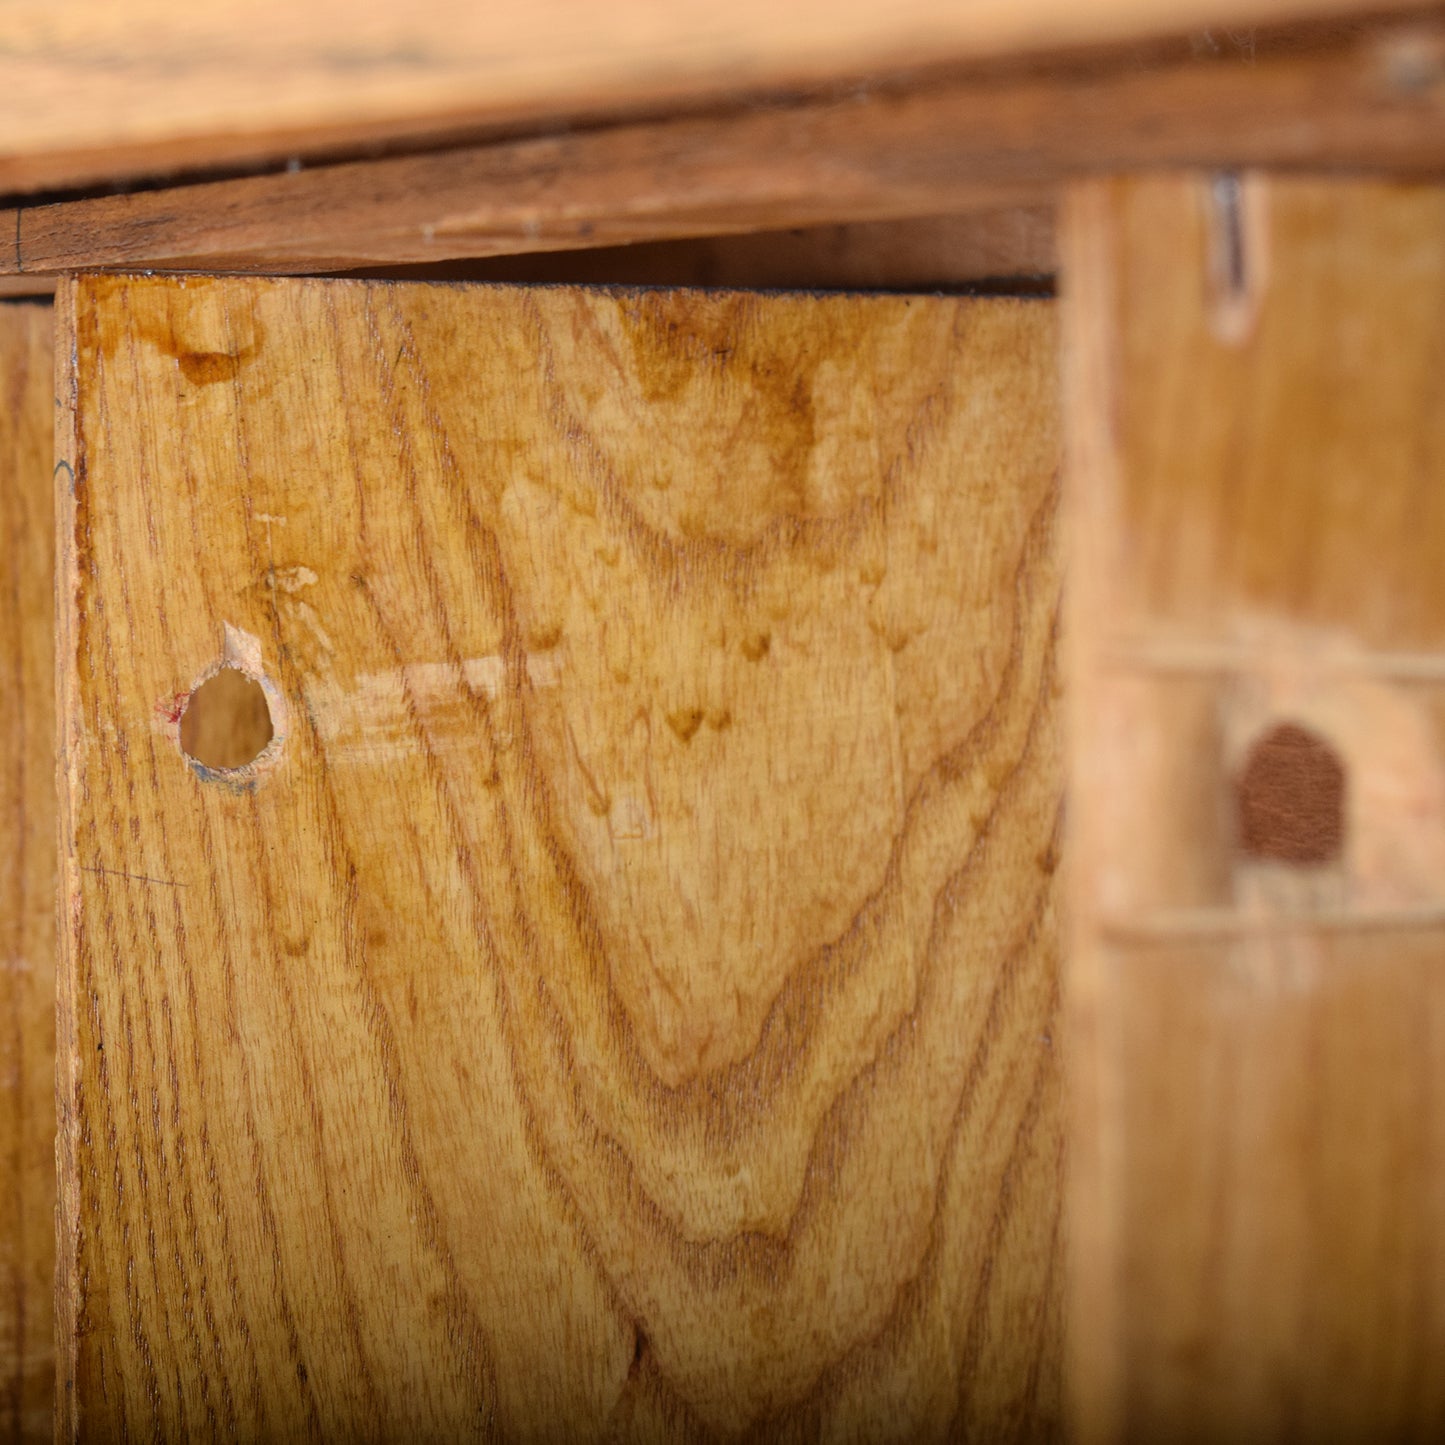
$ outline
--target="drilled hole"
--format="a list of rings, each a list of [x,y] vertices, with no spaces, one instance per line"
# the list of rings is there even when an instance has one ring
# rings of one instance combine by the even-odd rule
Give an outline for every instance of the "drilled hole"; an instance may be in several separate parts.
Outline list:
[[[179,720],[179,739],[182,750],[192,761],[212,770],[239,769],[255,761],[272,740],[274,727],[266,694],[259,681],[236,668],[225,666],[201,684],[193,691]]]
[[[1327,742],[1294,723],[1275,726],[1254,744],[1237,783],[1239,843],[1246,856],[1297,865],[1326,864],[1340,855],[1344,829],[1345,767]]]

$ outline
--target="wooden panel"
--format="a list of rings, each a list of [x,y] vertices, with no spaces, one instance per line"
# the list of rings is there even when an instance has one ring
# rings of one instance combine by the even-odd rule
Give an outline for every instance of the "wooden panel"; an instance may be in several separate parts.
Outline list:
[[[65,771],[61,1331],[67,1382],[62,1434],[699,1439],[749,1428],[771,1438],[1051,1438],[1058,1426],[1060,1121],[1054,880],[1060,789],[1055,677],[1057,448],[1053,310],[1044,302],[402,286],[383,283],[99,280],[63,287],[77,342],[66,512]],[[234,773],[189,766],[178,748],[190,689],[220,662],[270,687],[275,737],[255,765]]]
[[[1083,170],[1168,165],[1305,165],[1418,171],[1445,166],[1445,30],[1327,27],[1096,54],[1085,61],[979,71],[953,81],[699,117],[671,119],[410,156],[73,201],[0,213],[0,234],[16,238],[0,255],[0,272],[50,273],[102,267],[315,272],[828,224],[1051,204],[1058,182]],[[1018,237],[1019,256],[1004,272],[1030,270],[1027,235]]]
[[[205,6],[179,7],[166,0],[132,0],[122,8],[97,0],[9,0],[0,79],[0,189],[53,187],[153,170],[248,162],[376,139],[434,135],[464,127],[701,99],[739,90],[820,84],[882,70],[1069,44],[1126,40],[1201,26],[1264,23],[1369,9],[1352,0],[1115,0],[1083,7],[1066,0],[888,0],[799,0],[787,6],[751,0],[720,7],[701,0],[631,0],[607,7],[577,0],[474,4],[437,0],[355,6],[336,0],[218,0]],[[1420,0],[1398,0],[1396,10],[1428,9]]]
[[[53,424],[52,316],[48,305],[0,305],[0,554],[4,559],[0,641],[0,1438],[12,1443],[48,1441],[52,1436],[55,1158],[54,1087],[54,989],[55,903],[53,510],[50,465]]]
[[[1073,884],[1069,964],[1074,1280],[1069,1343],[1082,1439],[1440,1439],[1445,1430],[1445,590],[1445,415],[1438,384],[1445,339],[1445,188],[1168,178],[1092,185],[1071,197],[1063,230],[1072,538],[1070,661]]]

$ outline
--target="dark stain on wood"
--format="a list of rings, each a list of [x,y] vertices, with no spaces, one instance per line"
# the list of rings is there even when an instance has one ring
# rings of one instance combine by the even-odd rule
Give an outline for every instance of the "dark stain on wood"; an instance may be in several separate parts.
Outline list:
[[[1286,723],[1273,728],[1253,746],[1237,784],[1239,839],[1243,853],[1253,858],[1299,865],[1317,865],[1334,861],[1341,851],[1344,827],[1345,768],[1334,750],[1322,739],[1296,724]]]

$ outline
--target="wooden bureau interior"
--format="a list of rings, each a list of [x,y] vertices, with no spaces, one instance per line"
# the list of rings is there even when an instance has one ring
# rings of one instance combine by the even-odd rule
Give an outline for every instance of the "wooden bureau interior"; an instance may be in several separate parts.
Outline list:
[[[0,71],[20,99],[0,154],[0,410],[0,742],[0,1440],[1437,1440],[1445,1430],[1445,428],[1445,14],[1438,5],[1250,4],[802,5],[788,24],[749,0],[727,16],[631,0],[632,27],[550,0],[497,30],[433,3],[347,15],[263,6],[277,78],[232,0],[132,39],[90,0],[24,3]],[[66,113],[55,76],[90,65],[94,89]]]

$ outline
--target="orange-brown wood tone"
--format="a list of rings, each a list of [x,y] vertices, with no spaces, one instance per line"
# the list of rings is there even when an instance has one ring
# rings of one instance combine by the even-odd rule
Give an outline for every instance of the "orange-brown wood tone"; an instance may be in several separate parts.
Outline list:
[[[1222,32],[956,72],[702,115],[675,115],[396,156],[0,210],[0,287],[46,286],[45,277],[90,268],[308,273],[597,247],[957,213],[975,218],[960,230],[959,266],[984,247],[1004,261],[973,277],[1040,270],[1035,210],[1052,206],[1059,185],[1082,174],[1155,167],[1271,165],[1421,174],[1445,168],[1445,14],[1434,17]],[[864,230],[857,239],[880,250],[874,270],[889,273],[889,255],[911,243]],[[638,275],[637,269],[602,276],[612,282]],[[980,20],[980,6],[949,8]],[[755,255],[779,244],[760,240]]]
[[[0,596],[0,1441],[25,1443],[51,1439],[53,1379],[54,1165],[54,979],[55,899],[53,510],[50,459],[53,428],[51,314],[49,305],[0,305],[0,554],[4,568]]]
[[[1068,1332],[1081,1440],[1439,1440],[1445,1433],[1445,738],[1445,408],[1445,189],[1281,180],[1161,178],[1092,185],[1073,194],[1063,224],[1070,516],[1071,920],[1069,958],[1073,1290]]]
[[[1059,1421],[1061,1152],[1055,888],[1061,786],[1056,672],[1058,454],[1052,306],[1039,302],[406,286],[375,283],[98,279],[64,284],[62,523],[61,1438],[605,1439],[1052,1438]],[[188,694],[216,672],[268,710],[246,766],[208,769]]]
[[[736,0],[724,8],[705,0],[528,0],[413,0],[357,5],[337,0],[218,0],[181,7],[168,0],[6,0],[6,46],[0,54],[0,192],[56,187],[173,170],[247,164],[377,144],[414,143],[487,127],[541,125],[647,108],[705,106],[732,95],[827,86],[881,73],[1074,44],[1125,41],[1211,26],[1257,25],[1361,11],[1360,0],[1062,0],[796,0],[784,8],[768,0]],[[1397,0],[1388,8],[1409,13],[1432,9],[1435,0]]]

